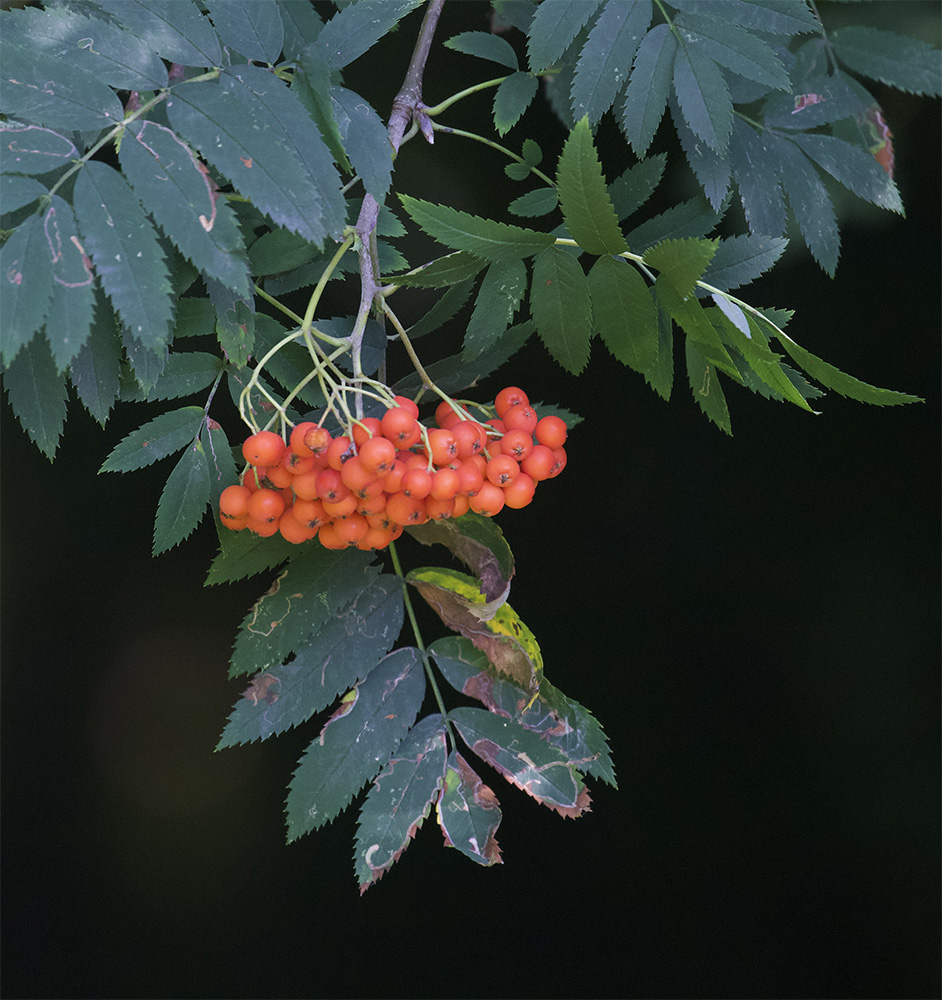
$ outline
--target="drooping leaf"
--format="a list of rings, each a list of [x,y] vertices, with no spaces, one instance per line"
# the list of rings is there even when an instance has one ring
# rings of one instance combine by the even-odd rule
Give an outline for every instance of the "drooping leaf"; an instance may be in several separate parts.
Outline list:
[[[330,68],[339,69],[352,62],[368,50],[397,24],[399,20],[417,7],[422,0],[370,0],[369,3],[348,3],[328,21],[320,32],[315,43],[316,50]]]
[[[484,277],[464,336],[464,355],[469,358],[475,357],[496,343],[510,324],[527,290],[527,270],[522,260],[514,258],[491,262]]]
[[[558,201],[557,190],[553,187],[543,187],[528,192],[515,199],[509,204],[508,209],[512,214],[527,217],[538,217],[550,213],[557,207]]]
[[[331,703],[336,697],[364,679],[378,662],[389,652],[399,636],[404,614],[401,582],[395,576],[383,575],[377,578],[297,650],[295,656],[288,662],[273,666],[255,677],[234,707],[216,749],[262,740],[300,724]]]
[[[731,422],[725,398],[715,365],[710,362],[698,348],[699,346],[689,334],[686,340],[686,359],[689,384],[695,400],[707,417],[726,433],[732,435]]]
[[[433,801],[437,800],[444,784],[446,756],[445,730],[442,715],[434,714],[421,720],[408,733],[374,782],[360,810],[354,853],[355,874],[362,893],[381,878],[401,856],[429,814]]]
[[[473,280],[461,280],[452,285],[448,289],[431,307],[428,311],[407,330],[410,340],[414,340],[418,337],[424,336],[441,328],[456,315],[466,303],[473,288]],[[480,260],[475,258],[471,260]]]
[[[4,68],[0,80],[0,102],[5,114],[53,129],[99,129],[116,125],[122,120],[123,110],[116,93],[92,73],[67,60],[59,60],[53,68],[43,58],[38,58],[29,44],[5,40],[3,52]]]
[[[785,141],[767,131],[758,132],[750,125],[737,118],[734,124],[729,149],[729,155],[746,219],[751,233],[772,237],[779,237],[785,232],[786,224],[785,200],[780,180],[780,155]]]
[[[542,655],[535,637],[506,602],[506,592],[492,600],[487,600],[478,580],[465,574],[442,568],[419,568],[408,572],[406,580],[416,588],[445,625],[470,639],[475,646],[483,651],[497,670],[509,676],[533,699],[538,691],[543,669]]]
[[[732,104],[727,85],[721,72],[714,61],[704,53],[699,45],[688,42],[677,48],[673,65],[673,84],[678,103],[685,119],[693,132],[717,153],[725,153],[732,128]]]
[[[37,215],[32,215],[22,222],[0,248],[0,276],[3,283],[0,298],[0,351],[4,363],[8,365],[43,325],[53,292],[53,275],[50,249],[42,220]]]
[[[646,283],[637,270],[628,262],[607,256],[599,258],[588,274],[588,283],[592,304],[592,322],[606,346],[619,361],[639,372],[645,372],[657,359],[658,339],[657,314]]]
[[[786,248],[788,241],[783,238],[770,238],[759,235],[743,234],[721,240],[703,275],[703,281],[722,290],[730,290],[749,283],[774,265]]]
[[[507,77],[500,85],[495,93],[493,107],[494,125],[499,135],[504,136],[522,116],[531,103],[537,92],[538,86],[537,76],[519,70]]]
[[[635,54],[652,18],[652,0],[622,0],[622,2],[609,2],[602,9],[592,28],[579,56],[571,90],[571,104],[574,117],[577,121],[585,115],[593,126],[612,105],[618,92],[625,86]]]
[[[152,50],[165,59],[187,66],[219,66],[223,60],[216,32],[193,0],[95,0],[96,5],[110,13],[123,28],[142,39]]]
[[[658,305],[668,311],[673,319],[687,335],[687,339],[696,343],[698,351],[713,366],[722,370],[737,382],[741,380],[740,373],[698,299],[693,295],[683,297],[666,276],[659,276],[655,284]]]
[[[419,651],[411,646],[395,650],[384,658],[367,677],[342,699],[340,706],[302,756],[290,784],[286,803],[287,837],[289,842],[335,818],[366,783],[375,777],[398,747],[415,721],[425,692],[425,678]]]
[[[407,213],[426,233],[446,246],[465,251],[487,260],[527,257],[554,243],[554,237],[550,234],[480,218],[452,208],[400,194],[400,199]]]
[[[942,93],[942,53],[921,40],[898,35],[891,31],[868,26],[853,25],[837,29],[828,35],[838,58],[852,70],[872,79],[911,93],[938,96]]]
[[[156,352],[149,349],[138,340],[124,327],[121,333],[121,338],[130,371],[129,375],[138,383],[137,388],[125,390],[130,398],[140,392],[146,395],[155,386],[169,359],[169,350],[165,347]]]
[[[386,129],[375,110],[359,95],[343,87],[336,86],[331,88],[334,115],[345,151],[353,168],[361,178],[366,189],[381,203],[388,190],[392,169],[392,152]]]
[[[627,247],[608,194],[599,159],[594,146],[588,120],[584,117],[579,120],[567,139],[560,157],[556,180],[558,193],[565,224],[569,232],[583,250],[596,255],[622,253]]]
[[[614,181],[608,187],[608,194],[613,206],[617,219],[622,220],[630,216],[645,203],[657,187],[663,174],[666,161],[666,154],[660,153],[637,163],[627,169]]]
[[[201,441],[197,440],[186,449],[168,478],[161,495],[156,516],[152,554],[155,556],[171,548],[188,536],[195,528],[202,518],[210,499],[210,476],[206,454]]]
[[[669,400],[672,391],[674,367],[673,360],[673,327],[671,318],[667,310],[656,305],[657,301],[656,290],[652,288],[650,292],[656,307],[658,326],[658,352],[656,362],[644,372],[644,376],[649,385],[665,400]]]
[[[600,0],[544,0],[536,9],[530,25],[528,37],[528,58],[531,71],[537,74],[553,65],[561,56],[598,8]]]
[[[203,408],[198,406],[188,406],[161,414],[126,436],[111,452],[98,472],[126,472],[142,468],[180,450],[195,440],[200,428],[204,414]]]
[[[301,236],[282,228],[276,228],[262,234],[249,248],[248,255],[253,275],[266,275],[277,274],[288,271],[307,263],[319,256],[319,248]]]
[[[705,196],[715,210],[720,210],[726,200],[732,174],[732,170],[729,155],[719,155],[695,136],[685,120],[673,95],[669,101],[672,120],[680,143],[689,164]]]
[[[489,602],[506,595],[514,570],[513,555],[502,531],[493,519],[470,511],[458,519],[432,520],[423,525],[409,529],[409,533],[424,545],[442,544],[467,566],[480,583],[485,600]]]
[[[205,281],[208,292],[216,313],[216,325],[215,330],[220,346],[228,360],[239,367],[246,365],[254,346],[254,334],[256,317],[253,296],[241,297],[235,292],[214,279],[207,277]]]
[[[588,282],[579,262],[561,247],[552,246],[541,252],[534,261],[530,298],[531,314],[540,337],[549,352],[566,370],[578,375],[588,362],[590,350],[591,324],[591,308]]]
[[[444,42],[444,47],[466,54],[495,62],[507,67],[512,71],[516,71],[519,65],[515,51],[506,39],[493,33],[481,31],[465,31],[453,36]]]
[[[577,818],[590,808],[591,799],[575,766],[564,753],[527,728],[512,720],[481,709],[463,706],[450,712],[449,717],[467,744],[475,754],[493,766],[506,780],[564,817]]]
[[[40,451],[51,461],[54,457],[65,419],[67,392],[64,375],[58,372],[47,342],[41,333],[36,333],[30,342],[20,350],[3,374],[3,382],[11,407],[23,428]]]
[[[89,338],[73,360],[70,367],[70,380],[79,398],[92,416],[103,426],[118,396],[121,347],[114,313],[105,300],[102,292],[97,290],[95,310]]]
[[[93,316],[95,296],[91,263],[81,248],[75,218],[70,205],[57,195],[52,198],[43,220],[44,229],[52,259],[53,287],[45,322],[46,335],[58,370],[66,368],[88,339]]]
[[[3,29],[5,44],[16,41],[31,49],[38,63],[49,65],[66,63],[89,73],[102,83],[118,89],[135,90],[157,90],[167,86],[168,76],[164,63],[146,42],[122,27],[119,22],[108,22],[59,7],[49,6],[44,10],[28,9],[12,18],[4,16]]]
[[[667,24],[659,24],[650,30],[641,41],[637,53],[634,66],[626,91],[620,121],[623,130],[637,156],[643,157],[653,138],[666,106],[673,76],[673,69],[677,43]]]
[[[251,60],[272,64],[278,61],[284,40],[284,29],[278,5],[273,2],[260,3],[255,0],[206,0],[206,6],[220,40]]]
[[[74,209],[83,237],[83,250],[90,256],[102,286],[130,334],[149,351],[161,352],[168,342],[172,310],[171,290],[163,254],[154,229],[125,180],[117,171],[102,162],[92,161],[86,164],[75,182]]]
[[[79,151],[70,139],[54,131],[38,126],[7,122],[0,125],[0,171],[39,175],[55,170],[79,156]],[[5,213],[15,211],[17,207],[4,189],[4,196],[1,210]],[[18,180],[22,184],[26,178],[6,178],[4,184]]]
[[[796,145],[790,142],[780,142],[777,147],[782,186],[788,197],[788,203],[808,248],[815,259],[826,273],[833,277],[837,265],[840,249],[840,236],[837,221],[830,197],[815,167]]]
[[[486,867],[501,863],[500,849],[496,840],[496,832],[502,818],[497,797],[459,753],[454,750],[448,756],[442,793],[437,804],[437,818],[447,846],[454,847],[473,861]]]
[[[564,695],[544,678],[536,701],[528,706],[528,696],[507,677],[496,672],[482,652],[478,650],[464,637],[453,636],[436,640],[429,648],[429,653],[450,684],[459,692],[479,700],[491,711],[506,718],[512,718],[563,752],[579,771],[598,777],[617,788],[607,738],[599,723],[582,705]]]
[[[210,418],[203,422],[200,432],[200,437],[206,454],[210,477],[210,498],[214,515],[218,517],[218,507],[219,495],[224,488],[237,482],[238,474],[231,446],[224,430],[214,419]]]
[[[291,230],[320,245],[327,234],[323,211],[324,196],[319,182],[309,172],[296,153],[294,140],[271,110],[272,97],[264,100],[248,87],[230,78],[232,82],[225,87],[213,82],[185,83],[176,87],[165,105],[172,127],[189,142],[196,146],[202,156],[231,181],[235,188],[277,224]],[[269,87],[273,93],[293,94],[272,75]],[[249,67],[240,67],[239,72],[248,75]],[[326,189],[332,185],[334,179],[327,177]]]
[[[325,622],[341,608],[347,605],[369,585],[378,572],[378,568],[369,564],[374,554],[354,549],[334,551],[316,545],[303,547],[303,551],[296,554],[268,591],[259,598],[245,618],[236,640],[228,677],[266,670],[280,663],[323,626]]]

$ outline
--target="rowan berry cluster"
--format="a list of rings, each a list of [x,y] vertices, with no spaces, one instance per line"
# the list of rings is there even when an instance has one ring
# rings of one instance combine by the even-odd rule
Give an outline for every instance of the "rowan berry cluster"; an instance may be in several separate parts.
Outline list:
[[[247,437],[242,449],[247,465],[239,485],[228,486],[221,494],[219,507],[222,524],[235,531],[247,529],[262,537],[280,533],[288,542],[301,543],[317,537],[326,548],[381,549],[400,536],[404,527],[461,515],[469,510],[492,517],[504,507],[519,508],[529,505],[539,482],[557,476],[565,466],[566,423],[556,415],[539,416],[523,390],[509,386],[497,394],[493,407],[494,416],[478,422],[459,404],[444,400],[435,411],[435,427],[428,428],[419,421],[419,408],[413,400],[398,395],[382,416],[351,421],[348,432],[335,437],[324,427],[310,421],[294,425],[287,445],[280,435],[266,430]]]

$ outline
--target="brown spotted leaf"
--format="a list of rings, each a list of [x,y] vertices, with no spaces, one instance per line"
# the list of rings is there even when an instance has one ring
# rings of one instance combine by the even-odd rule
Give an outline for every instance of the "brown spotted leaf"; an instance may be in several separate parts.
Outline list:
[[[589,810],[591,799],[575,766],[563,752],[542,739],[538,734],[514,721],[481,709],[466,707],[449,712],[449,717],[464,740],[474,753],[493,766],[503,777],[538,801],[564,816],[575,818]]]
[[[480,778],[460,754],[453,750],[448,758],[443,789],[437,808],[438,821],[447,846],[454,847],[481,866],[491,866],[502,862],[495,834],[501,820],[500,805],[495,794]]]
[[[542,676],[543,662],[539,646],[532,633],[507,603],[488,602],[475,578],[453,570],[435,567],[413,569],[406,577],[447,626],[465,636],[484,654],[496,670],[510,677],[524,690],[531,701],[536,697]]]

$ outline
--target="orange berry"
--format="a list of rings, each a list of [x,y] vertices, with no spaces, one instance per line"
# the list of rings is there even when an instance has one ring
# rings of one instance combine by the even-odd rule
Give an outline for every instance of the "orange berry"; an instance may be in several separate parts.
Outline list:
[[[557,461],[553,451],[544,445],[540,444],[534,446],[530,453],[521,463],[521,469],[537,482],[550,477]]]
[[[385,509],[387,498],[387,494],[381,490],[377,495],[363,498],[358,498],[357,512],[365,516],[375,516],[381,514]]]
[[[373,417],[366,417],[352,425],[352,437],[357,448],[359,448],[368,440],[382,433],[380,419]]]
[[[433,520],[439,520],[452,517],[455,509],[455,498],[445,498],[441,499],[430,496],[425,501],[426,512],[429,518]]]
[[[553,450],[555,461],[548,478],[554,478],[562,472],[567,463],[567,455],[564,447],[558,447]]]
[[[317,425],[314,425],[306,431],[303,437],[304,446],[315,456],[321,456],[325,454],[333,438],[327,429]]]
[[[281,494],[273,490],[263,488],[253,493],[247,503],[247,513],[250,519],[262,522],[276,522],[285,509],[285,502]]]
[[[317,532],[317,528],[312,528],[298,521],[291,511],[285,511],[281,516],[278,522],[278,530],[285,539],[293,544],[300,544],[313,538]]]
[[[523,508],[530,503],[535,493],[536,483],[527,473],[521,472],[503,491],[506,506],[515,509]]]
[[[304,500],[314,500],[318,498],[317,487],[317,479],[319,474],[322,470],[316,468],[308,472],[294,477],[291,486],[297,498]]]
[[[369,526],[365,535],[356,543],[356,547],[366,551],[386,548],[393,539],[393,533],[392,529],[381,529]]]
[[[222,491],[219,501],[219,509],[222,520],[226,522],[245,517],[248,511],[248,502],[253,492],[243,485],[232,485]]]
[[[359,448],[358,457],[361,464],[369,471],[373,472],[374,476],[383,476],[390,471],[396,458],[396,445],[386,437],[376,436],[363,443]]]
[[[366,468],[359,456],[353,456],[344,463],[340,471],[341,481],[351,492],[355,492],[365,487],[373,481],[377,479],[377,475],[372,471]]]
[[[431,477],[431,486],[429,495],[437,500],[444,500],[453,499],[461,489],[461,478],[456,470],[446,467],[433,473]]]
[[[524,431],[518,430],[510,430],[492,446],[491,453],[494,454],[496,448],[498,454],[508,455],[519,463],[531,452],[533,445],[532,437]]]
[[[269,521],[260,521],[248,516],[246,526],[251,532],[261,537],[270,537],[279,532],[279,518]]]
[[[367,534],[370,526],[363,515],[354,512],[349,515],[334,522],[334,527],[338,537],[345,539],[348,545],[354,545]]]
[[[248,463],[257,467],[276,465],[281,459],[286,446],[280,435],[270,431],[261,431],[245,439],[242,448],[243,456]]]
[[[285,488],[291,485],[294,478],[289,470],[279,463],[279,464],[267,467],[265,479],[266,483],[278,488]]]
[[[317,535],[318,539],[325,548],[330,549],[338,550],[347,548],[347,541],[338,535],[335,527],[336,522],[332,521],[319,528]]]
[[[535,431],[535,437],[539,443],[553,449],[563,446],[567,437],[567,425],[562,419],[554,415],[546,415],[538,421]]]
[[[296,455],[303,457],[313,457],[313,451],[305,442],[305,438],[309,431],[312,431],[318,427],[314,422],[308,421],[297,424],[292,430],[289,440],[289,445]]]
[[[291,514],[301,524],[309,528],[315,529],[328,522],[331,518],[327,513],[321,501],[297,499],[291,508]]]
[[[529,434],[533,433],[539,421],[535,410],[527,404],[517,403],[507,409],[502,415],[502,419],[507,430],[521,430]]]
[[[487,462],[486,476],[488,480],[496,486],[503,488],[511,484],[520,472],[520,466],[510,455],[498,454]]]
[[[462,460],[483,451],[487,443],[487,435],[485,429],[476,421],[462,420],[454,424],[451,429],[457,448],[457,457]]]
[[[231,517],[221,517],[221,523],[227,528],[234,531],[238,531],[245,530],[248,525],[248,517],[244,515],[242,516],[233,518]]]
[[[384,490],[390,494],[400,491],[401,486],[401,481],[403,476],[407,470],[404,462],[397,458],[394,462],[390,470],[383,479]]]
[[[322,500],[335,503],[353,494],[342,480],[340,471],[331,468],[319,471],[317,478],[317,493]]]
[[[527,394],[521,389],[517,387],[511,386],[503,389],[499,392],[495,398],[495,410],[498,417],[502,418],[510,406],[518,404],[529,405],[529,400]]]
[[[327,447],[325,454],[327,460],[327,464],[332,468],[339,471],[346,460],[354,454],[351,440],[346,434],[333,439]]]
[[[457,467],[456,471],[459,477],[460,485],[460,494],[469,497],[475,495],[480,489],[484,482],[484,476],[481,470],[473,460],[466,460]]]
[[[395,403],[400,407],[405,409],[412,414],[415,419],[418,419],[419,413],[419,408],[415,401],[408,397],[400,395],[396,395],[394,398]]]
[[[457,457],[457,445],[454,437],[448,429],[434,429],[428,432],[429,445],[432,461],[439,466],[446,466]]]
[[[410,498],[401,492],[388,496],[384,513],[394,522],[401,525],[411,525],[423,523],[427,518],[425,503],[423,499]]]
[[[503,507],[505,502],[503,489],[489,482],[485,482],[477,493],[469,501],[470,508],[477,513],[490,517],[496,515]]]
[[[411,499],[420,500],[428,496],[432,488],[432,476],[425,468],[413,468],[407,470],[401,480],[401,492]]]
[[[460,494],[454,498],[454,506],[452,514],[452,517],[456,518],[461,516],[466,513],[470,508],[470,498],[464,494]]]
[[[436,408],[435,415],[436,422],[439,428],[445,428],[448,422],[464,419],[455,409],[450,402],[442,400]]]
[[[349,493],[339,501],[333,502],[325,500],[322,501],[325,511],[330,517],[335,519],[345,517],[356,512],[359,501],[353,493]]]
[[[306,456],[299,456],[291,447],[285,450],[280,466],[288,471],[291,475],[296,476],[309,472],[315,468],[316,462],[314,455]]]
[[[401,448],[401,443],[411,437],[416,425],[416,418],[409,409],[403,406],[397,406],[387,410],[381,421],[382,434],[397,446]]]

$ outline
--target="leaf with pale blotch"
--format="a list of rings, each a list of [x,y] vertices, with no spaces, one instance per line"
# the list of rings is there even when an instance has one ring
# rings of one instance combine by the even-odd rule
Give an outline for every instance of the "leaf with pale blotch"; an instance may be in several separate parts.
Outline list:
[[[41,333],[36,333],[31,342],[22,348],[3,374],[3,382],[12,409],[32,441],[47,458],[53,459],[61,434],[65,418],[68,393],[64,375],[58,372],[52,357],[48,343]]]
[[[686,340],[686,359],[689,384],[695,400],[703,412],[724,432],[731,435],[731,422],[724,394],[715,365],[710,362],[698,348],[693,339],[689,335]]]
[[[425,232],[444,245],[490,261],[531,256],[554,243],[554,237],[550,234],[483,219],[458,210],[401,194],[400,199],[407,213]]]
[[[482,353],[497,342],[510,324],[527,290],[527,270],[522,260],[513,258],[490,263],[484,277],[465,331],[463,355],[471,359]]]
[[[564,817],[577,818],[590,809],[591,799],[579,772],[565,754],[532,731],[512,720],[481,709],[466,707],[452,710],[448,716],[466,743],[476,755],[490,764],[509,782]]]
[[[571,253],[559,246],[552,246],[540,253],[534,262],[530,296],[530,310],[540,338],[551,355],[570,373],[578,374],[587,366],[590,350],[591,326],[591,303],[588,283],[581,266]]]
[[[440,713],[423,718],[410,730],[372,785],[361,808],[355,842],[354,863],[361,894],[384,875],[401,856],[429,814],[433,802],[438,799],[445,781],[446,746],[444,721]]]
[[[435,567],[414,569],[406,576],[406,581],[414,586],[447,627],[462,634],[484,653],[498,671],[510,677],[533,699],[537,696],[543,671],[542,654],[534,635],[506,602],[506,593],[494,600],[488,601],[475,578],[453,570]]]
[[[513,555],[500,528],[492,519],[470,511],[458,519],[432,520],[423,525],[407,529],[409,533],[424,545],[442,544],[467,566],[480,583],[486,601],[495,600],[506,594],[514,569]]]
[[[566,227],[572,237],[584,251],[596,255],[621,253],[628,248],[620,229],[607,189],[587,118],[583,117],[577,123],[566,142],[559,160],[556,179],[559,199]]]
[[[340,706],[304,753],[290,783],[286,804],[287,838],[289,842],[335,818],[365,784],[376,776],[399,746],[416,719],[425,691],[425,678],[419,650],[407,646],[396,650],[384,658],[367,677],[342,699]]]
[[[457,251],[434,260],[424,265],[413,274],[409,274],[393,276],[390,280],[399,285],[423,287],[451,287],[455,284],[475,277],[486,265],[486,260],[465,251]]]
[[[369,565],[374,553],[351,549],[336,551],[315,545],[302,547],[264,595],[255,603],[246,616],[236,640],[228,677],[266,670],[280,663],[321,628],[341,608],[348,604],[369,585],[378,573],[378,567]]]
[[[364,679],[395,643],[402,627],[404,611],[401,582],[395,576],[383,575],[375,580],[296,651],[292,659],[258,674],[234,707],[216,749],[265,739],[302,723],[331,703],[337,696]],[[264,678],[264,691],[258,695],[259,678]]]
[[[51,130],[34,125],[7,122],[0,126],[0,170],[33,175],[40,175],[56,169],[79,157],[79,152],[72,140]],[[18,206],[8,201],[5,196],[2,208],[3,213],[15,211]]]
[[[0,247],[0,279],[2,286],[0,297],[0,350],[4,363],[9,365],[24,346],[43,325],[53,292],[53,278],[51,253],[42,220],[37,215],[30,215]]]
[[[496,672],[484,654],[464,637],[453,636],[436,640],[428,650],[449,683],[457,690],[482,702],[490,711],[518,722],[561,750],[579,771],[590,774],[616,787],[614,771],[605,734],[598,722],[582,705],[564,695],[544,678],[536,701],[529,705],[527,693],[505,676]]]
[[[189,535],[203,517],[210,498],[210,473],[205,450],[201,441],[197,440],[186,449],[169,476],[161,495],[156,516],[152,554],[155,556],[173,547]]]
[[[600,257],[589,272],[588,283],[592,300],[592,313],[593,323],[601,338],[613,355],[621,362],[639,372],[644,373],[657,359],[658,343],[657,312],[646,283],[634,266],[623,260],[607,256]]]
[[[442,793],[437,804],[437,818],[447,846],[455,848],[475,862],[486,867],[501,863],[500,849],[496,840],[496,832],[501,820],[501,812],[497,796],[480,778],[458,751],[453,750],[448,758]]]
[[[90,261],[81,248],[75,218],[70,205],[57,195],[53,197],[43,220],[44,229],[52,256],[53,289],[45,322],[45,329],[58,370],[66,368],[88,339],[93,318],[95,298],[94,277]]]
[[[123,176],[107,164],[93,161],[86,164],[76,180],[74,194],[74,209],[83,238],[84,251],[90,256],[101,284],[130,334],[149,351],[160,353],[168,344],[172,314],[171,288],[164,258],[155,230]]]

